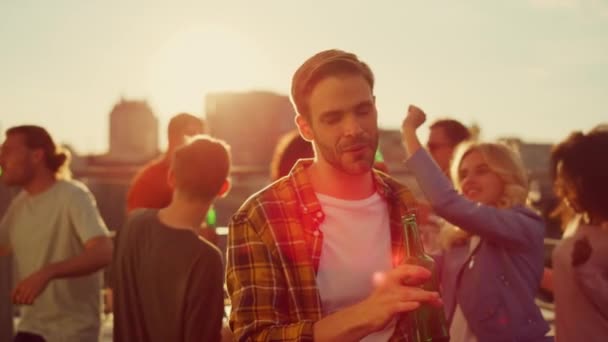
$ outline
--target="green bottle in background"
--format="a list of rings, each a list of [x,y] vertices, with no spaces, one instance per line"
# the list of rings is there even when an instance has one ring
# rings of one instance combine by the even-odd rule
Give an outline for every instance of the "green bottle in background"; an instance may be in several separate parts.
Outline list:
[[[382,153],[379,147],[376,151],[375,156],[375,158],[374,158],[376,162],[384,162],[384,158]]]
[[[431,278],[420,287],[425,290],[439,292],[439,284],[437,272],[434,259],[427,254],[424,249],[417,224],[416,214],[415,210],[409,210],[402,219],[403,229],[404,229],[405,257],[404,263],[416,265],[424,267],[432,272]],[[441,307],[435,307],[429,304],[422,304],[420,308],[410,314],[411,318],[410,323],[412,327],[410,330],[413,335],[413,341],[418,342],[449,342],[449,331],[443,308]]]
[[[207,228],[215,228],[217,223],[217,217],[216,212],[213,206],[210,206],[210,207],[207,213],[206,222]]]

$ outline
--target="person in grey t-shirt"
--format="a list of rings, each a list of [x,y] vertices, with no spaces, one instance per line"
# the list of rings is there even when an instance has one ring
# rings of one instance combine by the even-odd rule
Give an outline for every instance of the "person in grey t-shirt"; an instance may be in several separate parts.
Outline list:
[[[217,197],[225,194],[229,187],[230,158],[227,144],[206,136],[194,136],[193,140],[178,148],[173,155],[168,177],[173,193],[169,205],[161,209],[139,209],[131,213],[126,224],[117,234],[115,254],[112,266],[112,281],[114,292],[114,327],[113,336],[115,342],[152,342],[220,341],[224,308],[223,281],[223,266],[220,250],[200,237],[200,228],[209,208]]]
[[[58,149],[47,131],[41,127],[28,125],[9,128],[0,152],[1,179],[6,185],[19,187],[23,189],[14,199],[0,222],[0,255],[13,253],[17,283],[12,293],[12,301],[21,307],[21,317],[14,341],[95,341],[99,340],[101,275],[99,271],[111,261],[113,249],[106,227],[98,212],[93,196],[83,184],[66,179],[68,155]]]

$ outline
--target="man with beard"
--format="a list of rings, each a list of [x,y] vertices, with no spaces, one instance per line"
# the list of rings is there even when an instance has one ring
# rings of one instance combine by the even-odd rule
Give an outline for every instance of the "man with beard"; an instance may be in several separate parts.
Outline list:
[[[47,131],[41,127],[28,125],[10,128],[0,151],[1,180],[8,186],[19,186],[22,190],[11,203],[0,223],[0,254],[12,253],[18,282],[12,293],[12,301],[21,306],[21,318],[14,341],[98,341],[100,329],[100,294],[102,279],[100,270],[111,261],[113,248],[107,229],[97,210],[93,196],[83,184],[67,179],[68,155],[58,149]]]
[[[408,341],[407,325],[401,314],[412,311],[427,302],[440,306],[439,294],[422,290],[419,285],[429,278],[430,272],[420,267],[401,264],[404,256],[402,215],[416,204],[410,191],[386,175],[372,169],[378,142],[377,113],[373,91],[374,77],[369,67],[354,54],[338,50],[327,50],[312,56],[293,74],[291,95],[297,114],[295,120],[302,137],[313,144],[316,158],[300,160],[289,174],[247,200],[230,222],[227,252],[227,286],[232,300],[231,327],[237,340],[271,341]]]

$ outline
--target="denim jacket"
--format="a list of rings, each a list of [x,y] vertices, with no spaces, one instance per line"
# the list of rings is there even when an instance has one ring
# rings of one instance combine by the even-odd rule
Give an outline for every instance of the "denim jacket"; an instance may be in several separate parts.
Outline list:
[[[407,166],[416,176],[422,190],[438,215],[456,226],[480,237],[480,242],[471,250],[468,245],[453,246],[437,258],[441,280],[442,296],[447,319],[451,324],[456,306],[460,306],[470,328],[480,342],[525,341],[546,341],[552,339],[544,337],[549,329],[534,300],[543,272],[544,248],[544,222],[536,213],[522,206],[502,209],[473,202],[459,195],[427,153],[421,148],[407,162]]]

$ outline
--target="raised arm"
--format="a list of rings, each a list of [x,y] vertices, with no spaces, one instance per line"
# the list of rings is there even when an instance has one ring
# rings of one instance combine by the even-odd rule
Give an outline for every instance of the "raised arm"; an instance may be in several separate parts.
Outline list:
[[[538,246],[544,235],[544,224],[540,216],[522,206],[512,209],[502,209],[471,201],[456,192],[451,183],[427,153],[422,147],[415,131],[427,120],[425,115],[418,107],[410,106],[407,116],[402,125],[403,140],[408,156],[406,163],[407,167],[414,173],[421,188],[434,209],[438,214],[451,223],[474,234],[500,243],[505,246],[516,247]]]

